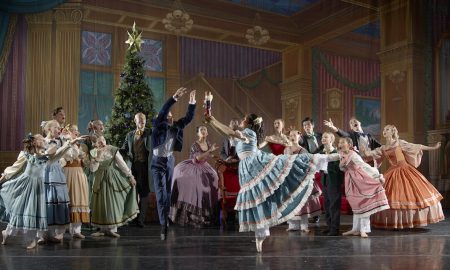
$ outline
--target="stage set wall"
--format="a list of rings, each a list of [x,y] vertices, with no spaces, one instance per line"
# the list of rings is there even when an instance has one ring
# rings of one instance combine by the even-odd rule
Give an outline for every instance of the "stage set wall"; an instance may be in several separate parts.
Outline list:
[[[398,128],[402,139],[431,146],[439,140],[444,144],[441,150],[426,154],[420,168],[444,194],[450,190],[449,170],[450,148],[449,122],[442,115],[448,108],[448,104],[437,101],[449,98],[442,82],[442,66],[445,58],[442,54],[449,36],[449,14],[442,11],[440,1],[422,1],[404,0],[391,2],[380,8],[378,20],[380,31],[376,52],[366,56],[353,52],[343,46],[331,51],[327,43],[308,46],[301,43],[280,52],[178,36],[160,32],[144,31],[143,38],[161,42],[160,69],[146,71],[149,82],[157,83],[159,105],[182,85],[198,89],[196,118],[186,131],[183,153],[175,155],[178,161],[187,158],[189,147],[195,139],[194,127],[202,124],[202,110],[203,91],[212,91],[218,95],[213,104],[214,115],[226,123],[233,117],[240,117],[252,110],[266,116],[265,124],[270,134],[273,119],[282,117],[288,126],[300,127],[301,120],[309,115],[316,119],[316,129],[323,131],[322,123],[324,119],[332,118],[336,125],[347,129],[349,118],[358,111],[355,105],[358,98],[366,102],[379,101],[380,128],[387,124],[395,124]],[[101,103],[103,90],[111,98],[118,86],[125,59],[127,28],[107,22],[112,18],[99,17],[97,21],[86,20],[82,1],[69,1],[47,12],[19,16],[5,70],[0,83],[0,93],[2,110],[0,136],[0,170],[12,163],[21,147],[21,140],[28,132],[39,133],[41,121],[51,118],[51,111],[59,105],[65,108],[68,123],[79,123],[80,116],[80,102],[84,84],[92,88],[90,93]],[[93,64],[83,63],[83,32],[110,34],[110,58]],[[95,104],[84,119],[102,117],[99,112],[107,111],[107,103]],[[185,113],[188,97],[183,97],[173,108],[174,116],[181,116]],[[212,140],[221,145],[222,138],[210,130]],[[196,50],[200,45],[203,55]],[[245,54],[253,56],[245,60]]]

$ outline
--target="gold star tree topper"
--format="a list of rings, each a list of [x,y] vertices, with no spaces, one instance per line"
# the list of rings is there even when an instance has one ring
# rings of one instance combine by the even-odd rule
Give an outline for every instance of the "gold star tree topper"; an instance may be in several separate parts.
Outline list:
[[[129,44],[129,48],[127,48],[133,52],[140,51],[141,49],[141,44],[145,42],[142,39],[142,31],[140,31],[140,32],[136,30],[136,26],[135,22],[134,22],[131,33],[128,31],[127,30],[128,36],[128,40],[124,43]]]

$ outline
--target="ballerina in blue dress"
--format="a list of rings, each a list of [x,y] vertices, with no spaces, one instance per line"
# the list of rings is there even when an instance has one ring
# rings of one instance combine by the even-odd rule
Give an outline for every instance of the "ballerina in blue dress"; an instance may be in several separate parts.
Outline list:
[[[27,234],[27,238],[31,238],[29,243],[26,249],[33,249],[36,245],[36,237],[42,237],[44,232],[48,230],[46,198],[44,183],[45,174],[45,170],[49,161],[59,160],[70,147],[73,144],[83,138],[78,138],[66,143],[54,153],[45,152],[45,140],[40,134],[34,135],[29,134],[24,141],[24,150],[20,153],[16,162],[11,166],[6,168],[0,179],[1,186],[0,191],[0,221],[8,223],[6,229],[2,231],[2,244],[6,244],[7,237],[20,233]]]
[[[241,187],[237,199],[235,208],[238,212],[240,232],[255,231],[257,252],[261,252],[264,239],[270,235],[269,228],[282,223],[294,217],[302,208],[312,192],[314,173],[319,169],[325,168],[330,157],[326,155],[313,155],[308,153],[291,155],[275,155],[261,151],[257,147],[263,139],[263,127],[262,118],[254,114],[247,114],[240,124],[244,131],[235,131],[218,121],[210,115],[206,115],[206,120],[215,128],[226,135],[240,139],[236,146],[236,151],[240,159],[239,168],[239,179]]]

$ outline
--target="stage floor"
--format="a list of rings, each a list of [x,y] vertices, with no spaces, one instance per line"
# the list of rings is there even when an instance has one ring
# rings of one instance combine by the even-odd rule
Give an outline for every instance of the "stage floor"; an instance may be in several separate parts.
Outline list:
[[[445,221],[421,229],[394,231],[373,230],[367,240],[356,236],[348,237],[339,236],[335,237],[323,236],[320,232],[324,224],[320,221],[321,229],[311,224],[311,233],[286,232],[287,225],[281,225],[271,229],[271,237],[264,242],[262,255],[256,253],[253,233],[240,233],[236,231],[224,231],[213,228],[203,229],[183,228],[175,226],[169,227],[168,241],[160,241],[159,236],[159,225],[149,225],[144,228],[129,226],[118,229],[122,238],[116,239],[105,237],[94,238],[89,236],[84,240],[72,240],[67,233],[63,243],[39,246],[34,250],[27,251],[22,237],[11,237],[6,246],[0,246],[0,269],[63,269],[84,270],[123,269],[127,270],[142,269],[152,270],[161,269],[209,269],[213,270],[262,269],[365,269],[450,269],[450,221]],[[351,228],[351,216],[342,216],[341,232]],[[87,235],[90,231],[82,231]]]

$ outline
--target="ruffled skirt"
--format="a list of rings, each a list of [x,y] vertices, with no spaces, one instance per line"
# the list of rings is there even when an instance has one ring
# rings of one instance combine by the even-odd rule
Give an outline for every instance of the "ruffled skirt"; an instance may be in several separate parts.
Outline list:
[[[372,216],[371,220],[373,227],[389,229],[398,229],[419,227],[445,220],[440,201],[443,197],[436,189],[417,169],[405,162],[403,162],[396,166],[391,166],[384,175],[386,180],[384,185],[389,203],[391,209],[378,213]]]
[[[311,154],[287,155],[280,155],[276,156],[260,151],[241,160],[239,164],[239,176],[241,187],[237,199],[235,208],[238,212],[240,231],[253,231],[277,225],[290,219],[299,212],[309,198],[313,188],[314,170],[310,167],[311,159]]]

